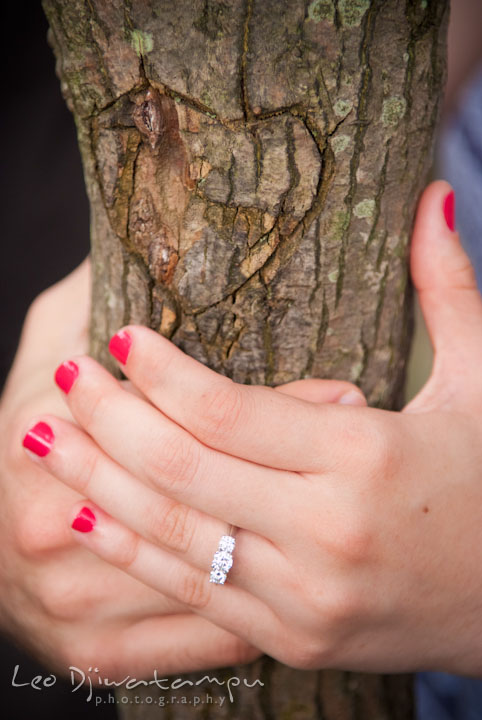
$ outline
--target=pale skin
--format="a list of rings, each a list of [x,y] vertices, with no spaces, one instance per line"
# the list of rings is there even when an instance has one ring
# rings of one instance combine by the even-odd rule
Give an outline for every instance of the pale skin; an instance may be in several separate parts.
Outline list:
[[[335,668],[390,672],[428,668],[472,674],[482,674],[482,579],[478,549],[482,543],[480,462],[482,453],[482,379],[477,365],[482,349],[482,303],[469,260],[443,218],[443,202],[451,187],[440,181],[428,186],[419,205],[411,253],[412,274],[435,350],[433,375],[417,397],[400,413],[369,409],[350,384],[306,380],[277,389],[241,386],[213,373],[146,328],[131,326],[123,329],[131,344],[123,370],[137,392],[119,382],[92,359],[73,352],[63,359],[76,363],[79,372],[68,393],[61,394],[69,409],[61,417],[56,406],[47,415],[38,397],[34,417],[19,411],[10,433],[12,452],[26,476],[35,472],[53,497],[41,493],[42,512],[50,518],[45,549],[27,559],[38,574],[42,552],[54,554],[60,591],[53,575],[50,592],[52,606],[60,596],[64,614],[75,606],[68,623],[54,622],[53,634],[92,632],[82,659],[109,652],[108,626],[121,622],[131,650],[137,646],[138,667],[159,666],[159,657],[174,672],[246,661],[261,651],[298,668]],[[208,583],[209,565],[218,540],[231,523],[238,527],[234,566],[224,587]],[[41,458],[29,453],[37,467],[19,459],[22,436],[39,421],[49,424],[55,436],[49,452]],[[68,552],[97,580],[80,589],[61,564]],[[176,630],[163,654],[159,646],[150,654],[142,644],[142,622],[149,638]],[[96,519],[90,533],[68,528],[83,506],[89,508]],[[25,535],[38,543],[39,516],[32,512]],[[125,589],[125,608],[119,606],[120,590],[110,595],[104,573]],[[103,616],[86,601],[95,586],[102,599]],[[124,648],[118,644],[110,662],[119,669]],[[139,619],[139,593],[145,600],[145,615]],[[71,497],[86,497],[67,506]],[[56,527],[64,545],[53,537]]]

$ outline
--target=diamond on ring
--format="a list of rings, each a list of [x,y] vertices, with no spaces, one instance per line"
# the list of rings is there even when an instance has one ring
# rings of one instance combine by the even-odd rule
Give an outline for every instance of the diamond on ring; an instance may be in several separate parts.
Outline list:
[[[233,559],[232,555],[235,545],[235,538],[230,535],[223,535],[219,541],[218,548],[214,555],[211,566],[212,568],[209,579],[211,583],[220,584],[225,584],[227,577],[227,575],[233,564]]]
[[[230,535],[223,535],[219,542],[219,550],[226,551],[231,553],[234,549],[235,545],[235,538]]]
[[[221,569],[217,568],[217,569],[212,570],[210,574],[210,582],[217,584],[224,584],[226,580],[227,576],[227,573],[223,572]]]
[[[212,568],[214,569],[218,568],[222,570],[226,573],[230,570],[233,564],[233,558],[231,553],[223,550],[218,550],[214,555],[212,564]]]

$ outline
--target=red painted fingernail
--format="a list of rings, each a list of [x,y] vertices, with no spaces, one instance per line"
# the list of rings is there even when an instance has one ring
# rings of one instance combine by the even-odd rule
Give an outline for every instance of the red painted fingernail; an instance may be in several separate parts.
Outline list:
[[[447,225],[452,233],[455,229],[455,195],[454,191],[450,191],[447,195],[444,200],[443,207],[444,214]]]
[[[23,446],[37,455],[43,457],[49,453],[53,445],[55,437],[53,432],[50,426],[44,422],[38,422],[34,427],[29,430],[23,439]]]
[[[114,335],[109,342],[109,350],[112,355],[123,364],[125,364],[127,360],[132,342],[131,336],[126,331],[122,330]]]
[[[94,527],[96,522],[96,518],[93,512],[87,507],[83,507],[77,515],[73,521],[71,527],[76,530],[80,532],[85,533],[92,531]]]
[[[79,369],[75,362],[70,361],[66,361],[57,368],[54,378],[57,385],[65,394],[68,394],[79,373]]]

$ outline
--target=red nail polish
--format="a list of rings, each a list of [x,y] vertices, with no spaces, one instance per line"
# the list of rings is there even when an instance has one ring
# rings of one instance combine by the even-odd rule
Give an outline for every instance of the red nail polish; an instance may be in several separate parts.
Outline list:
[[[122,330],[114,335],[109,342],[109,350],[112,355],[123,364],[125,364],[127,360],[132,342],[131,336],[126,331]]]
[[[65,394],[68,394],[79,373],[78,365],[71,361],[66,361],[57,368],[54,378],[57,385]]]
[[[447,195],[444,200],[443,207],[444,214],[447,225],[452,233],[455,229],[455,195],[454,191],[450,191]]]
[[[55,437],[53,432],[49,425],[44,422],[39,422],[34,427],[29,430],[23,439],[23,446],[37,455],[43,457],[49,453],[52,447]]]
[[[80,532],[85,533],[92,531],[94,527],[96,522],[96,518],[93,512],[87,507],[83,507],[77,515],[73,521],[71,527],[76,530]]]

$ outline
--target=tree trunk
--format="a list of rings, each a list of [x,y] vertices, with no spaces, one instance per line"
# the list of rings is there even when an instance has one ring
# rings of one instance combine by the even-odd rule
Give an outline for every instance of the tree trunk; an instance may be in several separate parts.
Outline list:
[[[44,0],[64,95],[75,117],[91,208],[93,275],[92,354],[115,372],[106,348],[107,337],[128,322],[145,324],[164,334],[189,354],[238,382],[274,385],[308,376],[350,379],[362,388],[373,406],[400,407],[410,329],[410,311],[407,252],[415,204],[426,179],[444,79],[448,0],[132,0]],[[268,718],[409,718],[412,704],[410,679],[336,673],[296,672],[264,658],[248,668],[228,669],[227,676],[262,678],[265,688],[237,689],[239,701],[232,706],[200,706],[205,717]],[[170,705],[168,717],[181,718],[193,712],[193,706]],[[148,707],[131,705],[125,717],[147,717]]]

